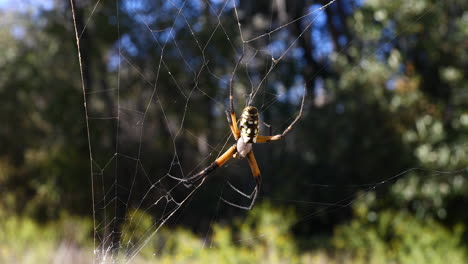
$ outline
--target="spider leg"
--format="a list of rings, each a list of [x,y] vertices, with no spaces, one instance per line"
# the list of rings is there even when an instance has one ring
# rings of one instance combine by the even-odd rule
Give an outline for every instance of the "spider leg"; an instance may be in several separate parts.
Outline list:
[[[257,190],[256,186],[253,191],[249,194],[247,194],[243,192],[237,188],[228,181],[228,185],[235,191],[241,195],[248,199],[252,199],[252,198],[256,192]]]
[[[251,210],[253,207],[255,203],[257,197],[258,191],[256,186],[255,188],[251,195],[253,196],[253,198],[249,206],[242,206],[226,200],[222,198],[221,199],[223,202],[229,205],[240,209],[247,210]],[[232,188],[232,185],[231,186]]]
[[[272,136],[258,136],[257,139],[256,143],[266,143],[272,141],[279,140],[284,137],[285,137],[287,133],[291,131],[295,124],[298,122],[302,115],[305,99],[306,94],[306,90],[304,86],[304,91],[303,95],[299,112],[295,119],[292,122],[281,134],[279,134]]]
[[[239,137],[240,136],[240,132],[237,125],[237,118],[234,109],[234,104],[233,87],[234,77],[238,67],[242,60],[244,55],[242,54],[235,66],[235,67],[231,75],[231,77],[229,83],[229,102],[230,100],[229,108],[226,112],[228,123],[230,127],[232,133],[236,141]]]
[[[231,159],[236,152],[236,145],[233,145],[225,152],[207,167],[201,171],[194,175],[187,178],[179,178],[169,175],[168,176],[173,179],[180,180],[186,187],[190,187],[195,185],[200,182],[197,187],[201,185],[206,177],[212,173],[218,168],[224,165],[227,161]]]
[[[226,111],[227,118],[229,126],[234,137],[236,141],[237,141],[240,136],[240,132],[237,125],[237,120],[235,112],[232,112]]]
[[[257,197],[258,193],[260,189],[261,179],[261,173],[260,171],[253,152],[252,151],[247,154],[247,156],[248,162],[252,172],[252,174],[256,182],[256,186],[250,194],[247,194],[241,191],[238,188],[234,187],[229,181],[228,183],[231,188],[239,194],[248,199],[251,199],[249,206],[242,206],[226,200],[222,198],[220,199],[224,202],[232,206],[242,209],[246,210],[250,210],[252,209]]]

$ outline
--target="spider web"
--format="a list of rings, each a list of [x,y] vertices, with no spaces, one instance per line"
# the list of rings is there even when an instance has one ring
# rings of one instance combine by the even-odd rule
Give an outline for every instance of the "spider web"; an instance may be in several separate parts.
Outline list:
[[[237,114],[244,105],[260,102],[260,113],[264,112],[277,101],[288,101],[299,109],[300,99],[307,80],[299,80],[287,91],[275,84],[275,75],[281,74],[277,66],[289,59],[294,59],[298,43],[330,6],[338,0],[332,0],[322,6],[316,5],[306,14],[293,20],[274,24],[272,19],[259,18],[256,26],[266,33],[246,31],[243,27],[244,11],[235,0],[219,1],[161,1],[152,5],[143,0],[116,1],[113,19],[118,40],[108,55],[108,71],[113,73],[111,87],[91,86],[84,78],[87,65],[78,49],[88,136],[93,203],[95,261],[99,263],[116,262],[130,262],[149,243],[153,240],[156,233],[170,220],[177,221],[184,208],[197,192],[199,185],[188,186],[181,180],[198,172],[224,152],[233,142],[227,123],[218,127],[214,119],[225,120],[224,111],[228,103],[229,80],[243,77],[248,83],[234,83]],[[434,174],[453,173],[432,171],[414,168],[380,182],[353,186],[365,189],[357,198],[354,194],[328,203],[290,200],[295,204],[322,205],[321,209],[300,217],[297,223],[303,222],[329,211],[349,206],[363,195],[412,171],[428,171]],[[75,6],[71,2],[78,48],[82,46],[80,42],[99,15],[102,4],[100,0],[80,7],[87,12],[82,26],[77,25]],[[298,20],[303,26],[298,34],[279,45],[275,40],[282,37]],[[151,54],[153,63],[150,67],[143,67],[138,49],[146,48],[146,54]],[[121,28],[121,21],[132,18],[132,32],[138,32],[139,40]],[[186,152],[203,153],[200,158],[186,157]],[[200,123],[210,128],[210,134],[201,133]],[[145,213],[153,216],[151,224],[145,224]],[[240,68],[234,75],[233,71],[241,55]],[[199,19],[203,12],[207,12],[206,22]],[[289,120],[284,120],[284,126],[296,116],[292,113]],[[207,116],[207,120],[196,120],[200,116]],[[343,49],[353,45],[350,40]],[[222,198],[223,182],[218,200]],[[320,188],[334,188],[322,184]],[[273,3],[272,8],[282,9]],[[267,89],[268,85],[277,89]]]

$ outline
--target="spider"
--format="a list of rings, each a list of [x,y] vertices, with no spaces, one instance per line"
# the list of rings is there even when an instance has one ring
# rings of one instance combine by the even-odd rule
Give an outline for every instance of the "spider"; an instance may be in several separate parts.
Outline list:
[[[299,112],[295,118],[287,128],[280,134],[269,136],[263,136],[258,134],[259,130],[259,112],[257,108],[249,105],[243,109],[239,125],[237,127],[237,117],[234,109],[233,86],[233,79],[238,66],[242,59],[241,57],[235,67],[231,76],[229,86],[229,94],[230,108],[226,112],[228,122],[232,135],[237,142],[207,167],[196,174],[181,180],[195,186],[199,181],[201,185],[208,175],[212,174],[215,170],[223,165],[232,158],[242,159],[247,158],[256,186],[250,194],[246,194],[235,187],[229,182],[228,183],[231,188],[238,193],[251,201],[249,206],[244,206],[236,204],[221,198],[225,203],[238,208],[248,210],[252,209],[260,189],[261,181],[261,173],[255,158],[253,150],[253,144],[258,143],[265,143],[279,140],[285,137],[286,135],[300,119],[302,114],[306,92],[304,86],[304,91]]]

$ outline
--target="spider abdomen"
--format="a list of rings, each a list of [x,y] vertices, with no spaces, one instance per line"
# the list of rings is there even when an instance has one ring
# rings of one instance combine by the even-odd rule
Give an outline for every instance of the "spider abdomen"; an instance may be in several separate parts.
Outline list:
[[[240,126],[240,135],[243,140],[244,143],[256,143],[257,135],[258,137],[259,128],[259,124],[258,111],[256,107],[248,106],[246,107],[245,107],[242,113],[239,128]]]

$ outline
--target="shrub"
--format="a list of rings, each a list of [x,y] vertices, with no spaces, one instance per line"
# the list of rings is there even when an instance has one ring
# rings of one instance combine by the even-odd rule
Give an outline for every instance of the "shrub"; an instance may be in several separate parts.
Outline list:
[[[419,220],[405,210],[398,211],[386,210],[379,212],[370,211],[365,204],[360,204],[355,208],[356,216],[350,223],[339,226],[335,231],[332,242],[341,257],[348,256],[344,262],[361,263],[410,263],[439,264],[447,263],[456,264],[466,263],[466,251],[461,245],[462,233],[463,229],[461,225],[451,230],[432,219]]]

